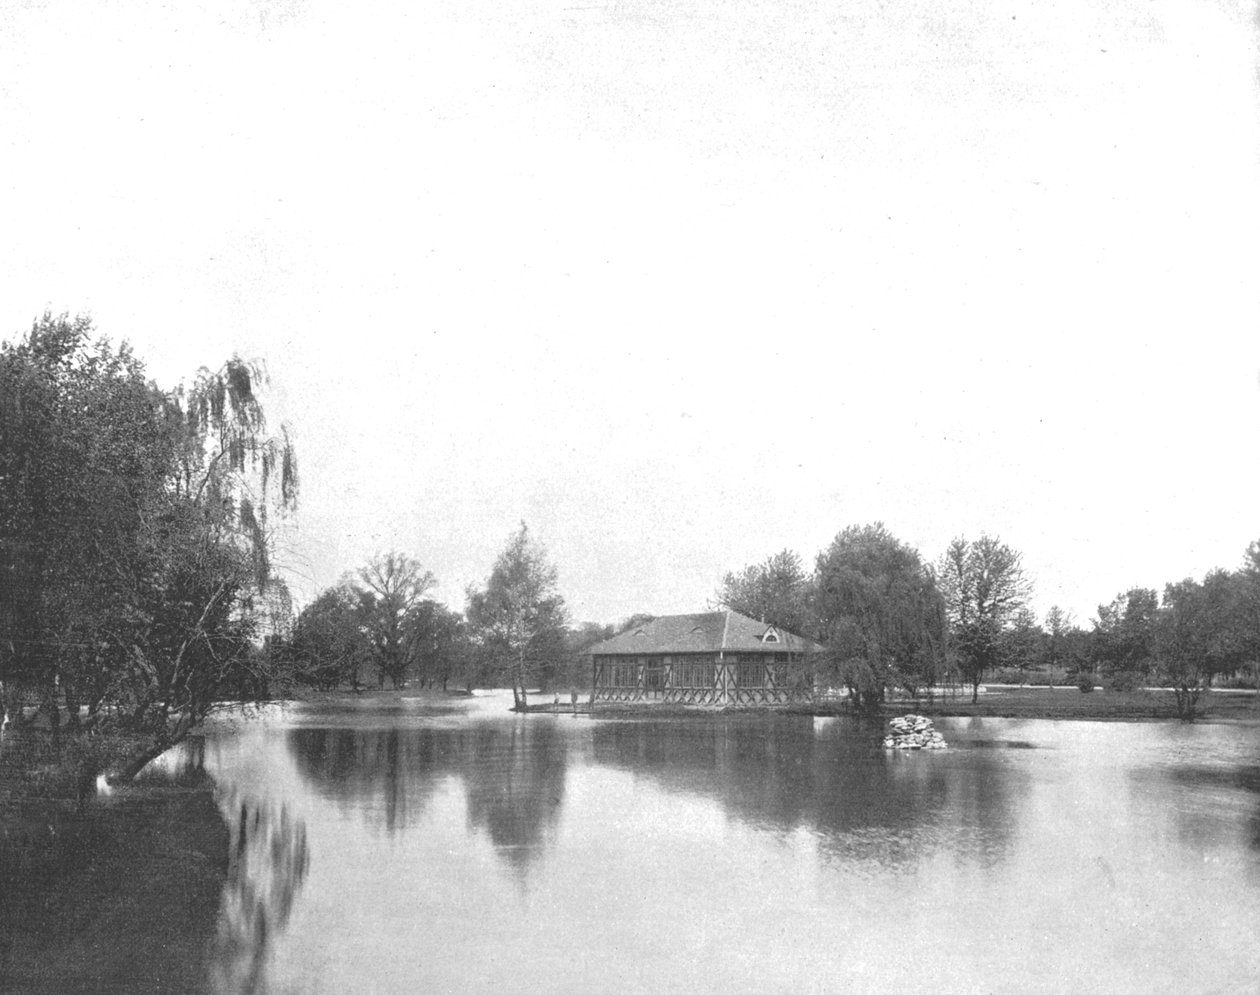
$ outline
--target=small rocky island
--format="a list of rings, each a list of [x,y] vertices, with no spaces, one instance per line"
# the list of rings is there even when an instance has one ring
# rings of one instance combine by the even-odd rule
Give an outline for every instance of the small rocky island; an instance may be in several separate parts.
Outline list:
[[[944,749],[947,745],[941,734],[934,729],[932,721],[925,716],[907,715],[889,720],[887,733],[882,745],[887,749]]]

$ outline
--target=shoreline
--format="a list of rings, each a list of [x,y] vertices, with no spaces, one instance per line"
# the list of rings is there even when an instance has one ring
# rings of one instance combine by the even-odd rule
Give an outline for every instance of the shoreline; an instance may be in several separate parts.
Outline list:
[[[564,694],[558,706],[548,699],[552,692],[531,692],[532,700],[524,712],[511,709],[509,698],[505,712],[524,715],[582,716],[588,718],[651,717],[684,719],[722,714],[776,713],[824,717],[839,716],[892,717],[910,712],[936,718],[995,718],[1104,721],[1179,721],[1172,691],[1160,689],[1117,691],[1098,688],[1091,692],[1081,692],[1076,686],[1012,685],[988,685],[974,705],[969,690],[955,697],[927,696],[889,700],[870,713],[857,712],[845,698],[774,706],[734,706],[711,708],[662,702],[623,702],[589,703],[589,689],[579,699],[576,713]],[[1208,692],[1200,700],[1196,722],[1232,722],[1260,724],[1260,696],[1252,690],[1219,689]],[[462,692],[406,688],[395,691],[375,690],[358,692],[343,690],[313,692],[291,700],[303,702],[389,703],[406,699],[453,703],[473,697]]]
[[[229,834],[214,799],[214,783],[207,777],[179,785],[133,784],[81,804],[62,790],[40,791],[11,759],[4,773],[5,810],[0,815],[0,989],[35,993],[201,991],[205,986],[207,959],[213,948],[229,859]]]

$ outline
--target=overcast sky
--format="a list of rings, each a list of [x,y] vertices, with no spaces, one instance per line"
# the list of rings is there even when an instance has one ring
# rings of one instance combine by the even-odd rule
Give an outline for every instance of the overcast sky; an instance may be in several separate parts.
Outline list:
[[[101,333],[130,340],[164,386],[237,353],[267,362],[274,414],[292,424],[303,471],[302,507],[283,554],[302,600],[382,549],[409,551],[440,577],[438,596],[457,609],[522,518],[549,548],[576,620],[702,610],[725,572],[789,547],[809,561],[845,525],[879,520],[934,560],[954,534],[996,533],[1024,554],[1041,610],[1062,603],[1084,621],[1120,590],[1234,566],[1260,530],[1260,193],[1256,5],[1226,0],[1064,0],[1060,1],[570,0],[156,3],[17,0],[0,5],[0,336],[19,334],[44,310],[91,313]]]

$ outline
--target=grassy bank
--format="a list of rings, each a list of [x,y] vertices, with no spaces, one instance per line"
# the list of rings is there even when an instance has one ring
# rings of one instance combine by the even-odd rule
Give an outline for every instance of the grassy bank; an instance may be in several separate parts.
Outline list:
[[[228,855],[227,834],[206,779],[177,787],[130,787],[103,798],[81,796],[84,751],[94,747],[70,742],[55,749],[46,733],[7,734],[0,752],[0,990],[28,992],[196,992],[204,986],[206,956],[215,932]]]
[[[1076,688],[1018,687],[991,687],[973,704],[969,693],[958,696],[900,700],[886,704],[881,710],[890,716],[913,712],[934,717],[974,717],[1097,720],[1126,720],[1177,719],[1176,703],[1171,691],[1127,691],[1098,690],[1084,694]],[[1200,700],[1199,721],[1232,720],[1260,721],[1260,708],[1255,693],[1209,692]],[[818,714],[847,714],[850,710],[845,702],[813,706],[797,710]]]

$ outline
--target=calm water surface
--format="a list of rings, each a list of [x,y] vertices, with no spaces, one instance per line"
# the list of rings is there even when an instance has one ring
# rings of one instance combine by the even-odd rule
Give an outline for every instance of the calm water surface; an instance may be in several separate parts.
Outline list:
[[[1255,992],[1260,985],[1260,730],[1246,726],[940,719],[951,749],[938,753],[889,754],[880,749],[881,726],[850,720],[761,715],[644,720],[509,714],[505,698],[494,695],[441,707],[414,701],[340,708],[305,705],[206,736],[203,761],[216,779],[235,849],[209,989],[224,992],[881,992],[902,986],[930,992]]]

